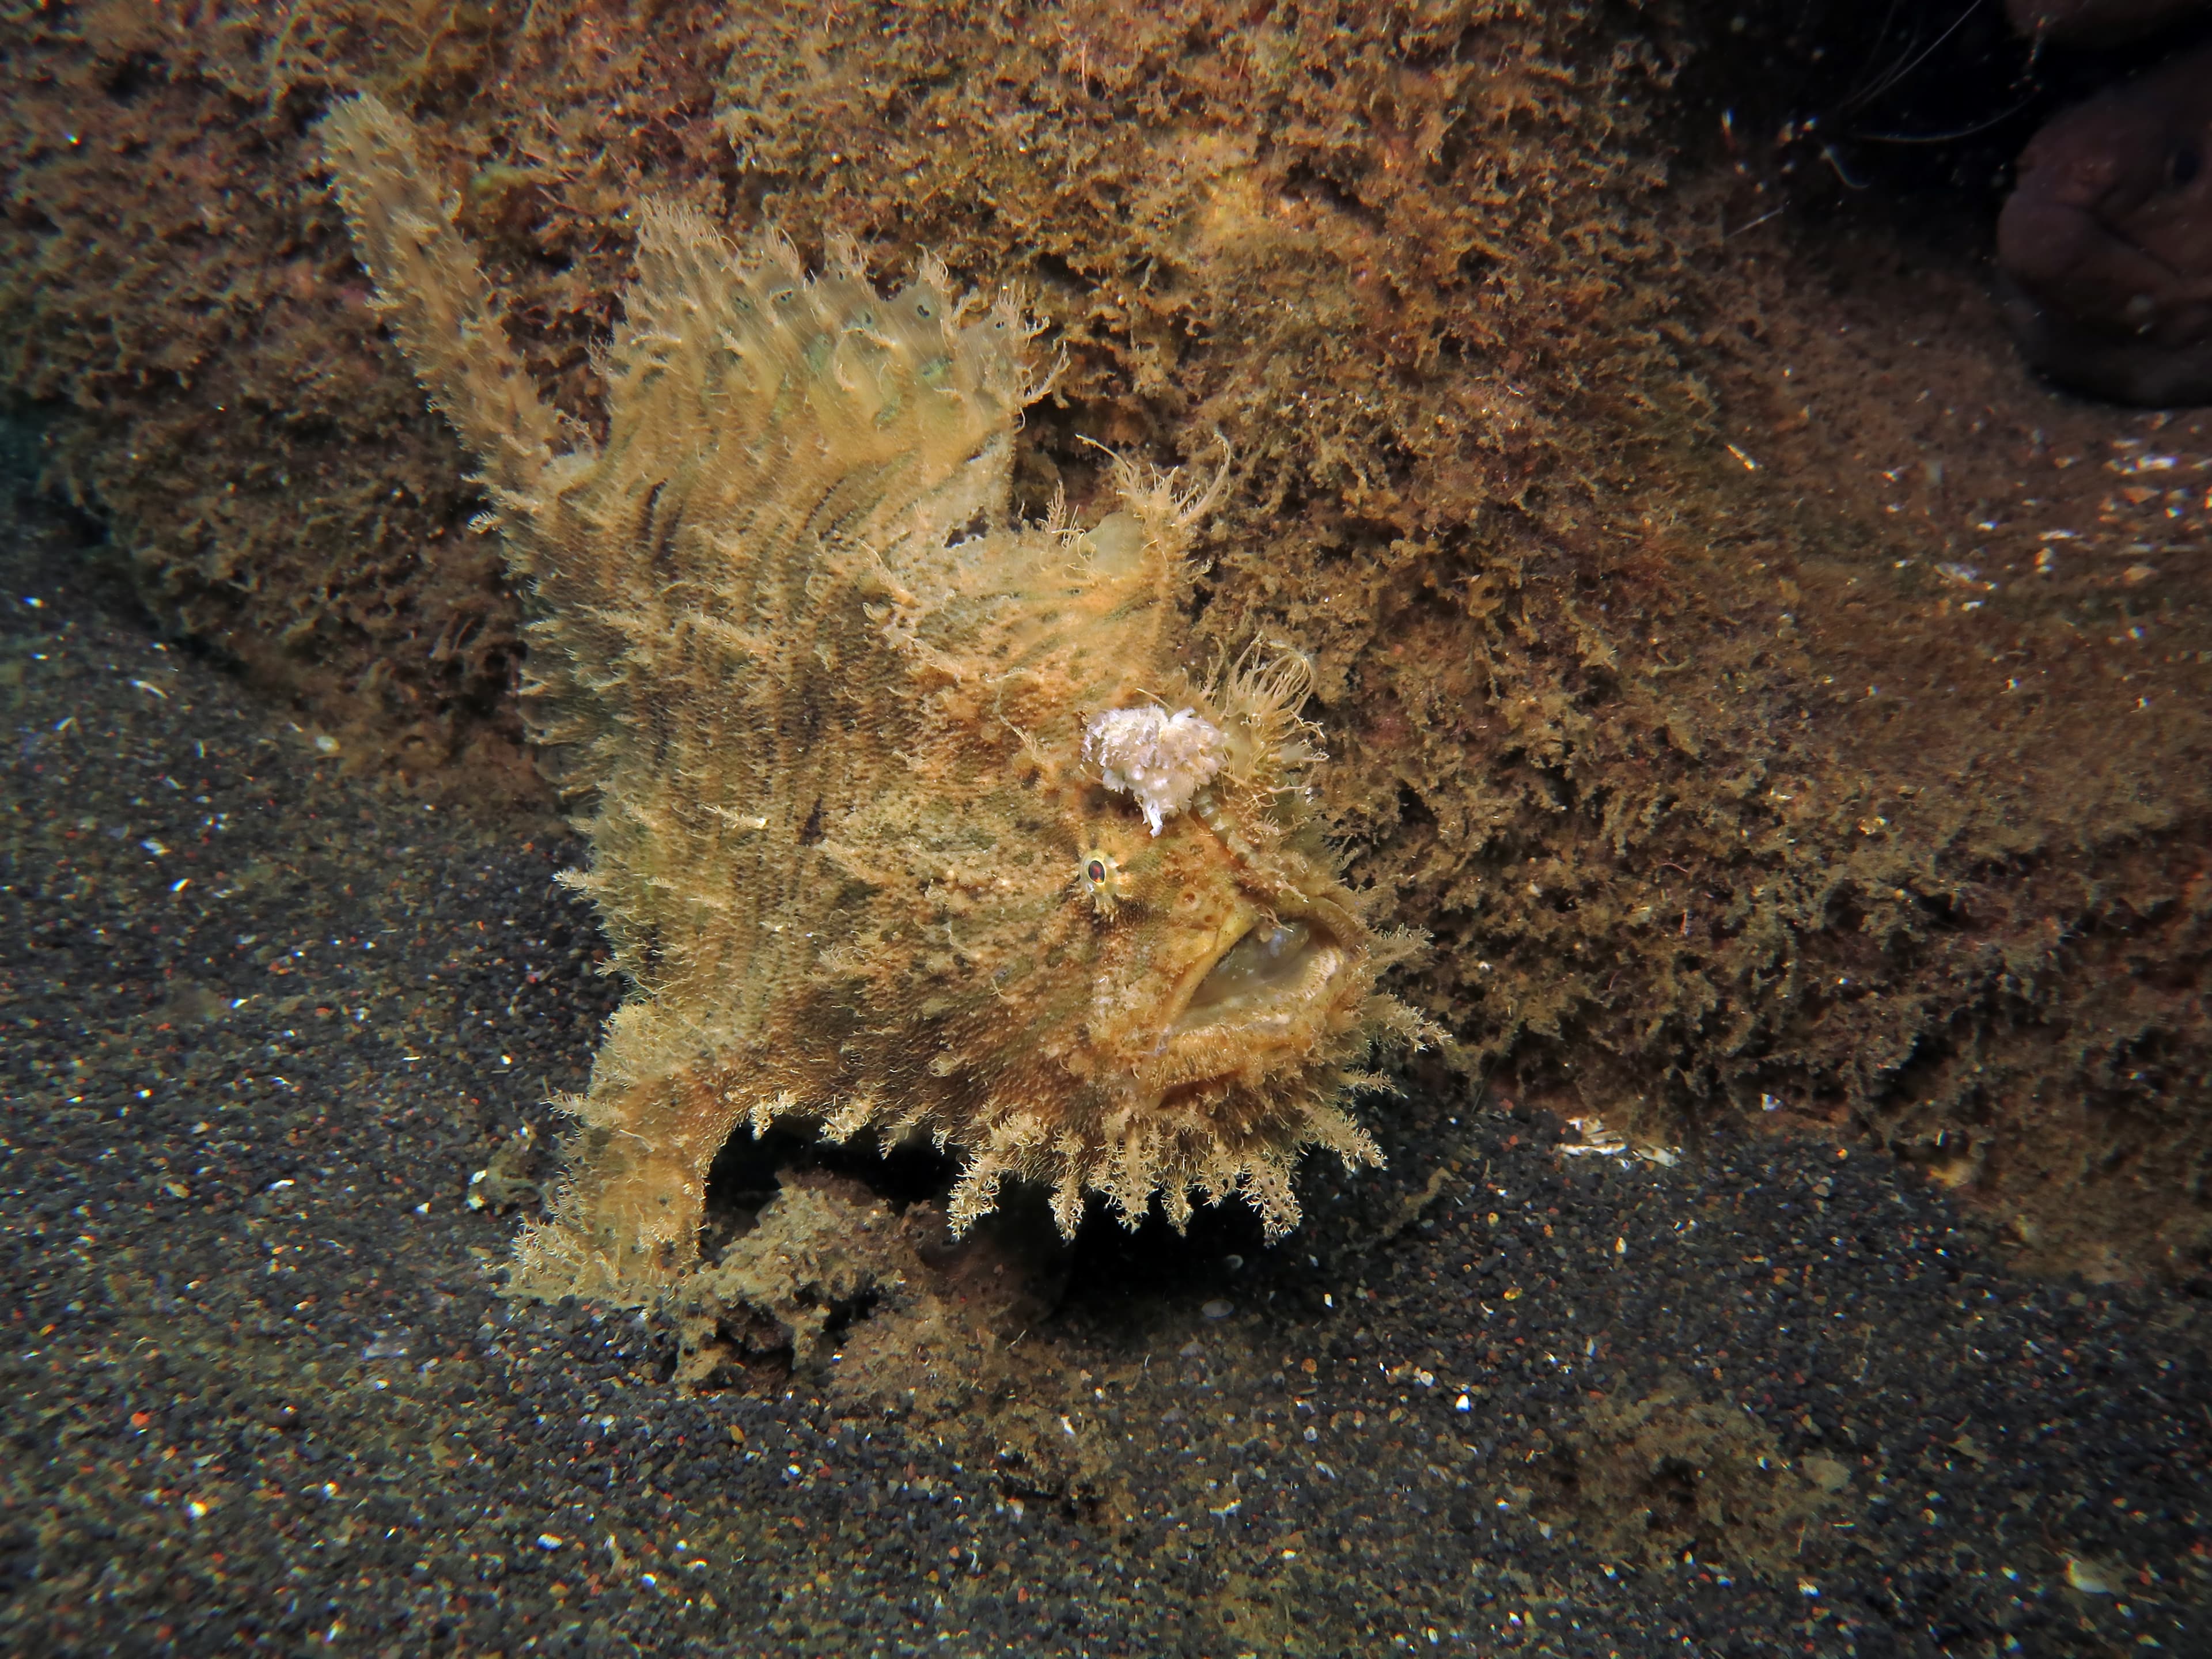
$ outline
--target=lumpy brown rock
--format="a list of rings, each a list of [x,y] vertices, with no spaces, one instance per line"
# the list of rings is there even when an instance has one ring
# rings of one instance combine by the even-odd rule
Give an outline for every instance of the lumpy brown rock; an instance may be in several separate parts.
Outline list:
[[[2094,395],[2153,406],[2212,403],[2212,46],[2185,54],[2153,73],[2112,87],[2055,118],[2035,136],[2020,158],[2016,184],[2000,219],[1996,249],[2008,318],[2029,361],[2063,386]]]

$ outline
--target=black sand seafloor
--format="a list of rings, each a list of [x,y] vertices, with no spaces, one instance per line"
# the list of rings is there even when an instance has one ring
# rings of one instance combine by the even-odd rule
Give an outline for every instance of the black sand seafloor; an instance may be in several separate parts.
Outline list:
[[[1203,1213],[1187,1239],[1093,1222],[1043,1271],[1011,1246],[957,1270],[1029,1279],[963,1368],[915,1346],[904,1385],[878,1343],[866,1377],[840,1376],[878,1325],[922,1306],[888,1281],[823,1310],[821,1354],[732,1340],[721,1364],[669,1320],[501,1299],[500,1266],[558,1126],[545,1098],[579,1084],[615,993],[587,911],[552,881],[577,845],[404,793],[153,629],[65,527],[32,523],[8,533],[0,685],[9,736],[0,883],[0,1245],[8,1340],[0,1353],[0,1646],[12,1654],[835,1654],[1822,1656],[2212,1654],[2212,1544],[2204,1524],[2212,1389],[2203,1285],[2139,1287],[2026,1276],[1938,1190],[1863,1147],[1750,1135],[1638,1152],[1440,1077],[1367,1107],[1389,1168],[1354,1180],[1310,1164],[1305,1224],[1273,1249],[1243,1211]],[[793,1143],[787,1188],[852,1193],[926,1232],[933,1174],[855,1158],[809,1171]]]

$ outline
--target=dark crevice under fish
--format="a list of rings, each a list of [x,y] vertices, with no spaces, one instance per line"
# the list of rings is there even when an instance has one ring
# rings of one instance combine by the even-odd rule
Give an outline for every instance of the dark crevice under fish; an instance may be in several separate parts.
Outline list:
[[[2212,47],[2200,47],[2137,79],[2116,86],[2054,119],[2031,141],[2020,160],[2017,182],[1999,220],[1997,245],[2001,301],[2007,320],[2031,365],[2069,389],[2128,404],[2162,406],[2212,402]]]

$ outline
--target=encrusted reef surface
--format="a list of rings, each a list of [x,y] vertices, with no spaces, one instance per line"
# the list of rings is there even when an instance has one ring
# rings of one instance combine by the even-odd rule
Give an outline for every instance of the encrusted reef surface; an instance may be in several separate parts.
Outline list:
[[[1306,1170],[1299,1231],[1272,1249],[1243,1206],[1200,1210],[1187,1232],[1090,1226],[1064,1247],[1042,1205],[989,1216],[956,1244],[938,1205],[949,1170],[823,1155],[779,1130],[719,1173],[714,1257],[675,1316],[499,1294],[514,1214],[551,1174],[550,1091],[581,1086],[613,994],[586,904],[552,879],[580,848],[515,836],[366,776],[97,589],[77,545],[0,538],[0,702],[12,733],[0,773],[0,1267],[9,1291],[0,1359],[0,1650],[26,1655],[969,1656],[969,1659],[1203,1659],[1413,1653],[1674,1659],[1687,1652],[1845,1659],[2201,1652],[2212,1576],[2203,1541],[2212,1334],[2201,1300],[2168,1285],[2073,1285],[2014,1271],[2008,1244],[1891,1159],[1818,1138],[1721,1136],[1665,1164],[1604,1152],[1534,1108],[1423,1085],[1374,1121],[1385,1169]]]
[[[1352,839],[1352,884],[1386,890],[1437,948],[1398,985],[1520,1097],[1659,1133],[1730,1118],[1869,1135],[1985,1203],[2048,1263],[2197,1271],[2206,1252],[2207,680],[2204,422],[2061,402],[2011,363],[1966,229],[1947,240],[1859,199],[1833,232],[1793,217],[1785,185],[1714,121],[1716,82],[1680,100],[1677,74],[1725,75],[1728,11],[1481,4],[1267,10],[863,7],[234,8],[124,4],[22,13],[6,23],[8,379],[45,423],[48,476],[109,525],[158,611],[279,687],[364,765],[388,750],[429,790],[511,749],[520,611],[467,522],[465,462],[380,331],[309,134],[333,98],[368,88],[408,114],[498,289],[530,376],[587,428],[602,398],[589,347],[609,333],[649,199],[684,204],[738,233],[775,225],[817,262],[844,234],[893,271],[934,252],[964,283],[1026,282],[1068,365],[1023,433],[1012,501],[1036,517],[1063,487],[1085,523],[1112,504],[1091,439],[1162,464],[1203,458],[1219,430],[1237,458],[1187,605],[1203,643],[1283,638],[1310,655],[1331,757],[1324,805]]]

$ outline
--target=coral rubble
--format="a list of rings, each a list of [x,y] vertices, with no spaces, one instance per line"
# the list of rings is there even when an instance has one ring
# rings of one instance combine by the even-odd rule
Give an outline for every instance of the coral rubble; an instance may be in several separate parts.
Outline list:
[[[1097,1191],[1133,1226],[1157,1193],[1179,1224],[1192,1200],[1242,1194],[1277,1233],[1296,1220],[1291,1167],[1309,1145],[1367,1163],[1378,1153],[1340,1107],[1376,1036],[1418,1037],[1424,1023],[1375,984],[1411,939],[1373,932],[1307,800],[1304,665],[1251,651],[1204,680],[1190,678],[1179,609],[1200,498],[1121,465],[1119,510],[1088,532],[1009,517],[1015,418],[1042,386],[1018,306],[963,301],[933,263],[896,295],[878,295],[848,246],[817,279],[780,240],[739,257],[694,212],[648,205],[623,319],[605,352],[606,441],[562,429],[517,362],[480,269],[420,167],[406,124],[367,95],[338,106],[324,123],[330,162],[379,303],[434,399],[477,457],[532,614],[527,712],[538,741],[557,752],[592,846],[590,891],[633,989],[599,1056],[551,1220],[520,1245],[520,1282],[539,1291],[647,1296],[692,1267],[708,1168],[734,1129],[805,1116],[831,1137],[927,1135],[966,1158],[950,1213],[962,1225],[991,1209],[1006,1176],[1040,1181],[1068,1234]],[[1206,768],[1178,771],[1173,801],[1132,801],[1085,757],[1097,731],[1158,686],[1187,705],[1165,726],[1206,734]]]

